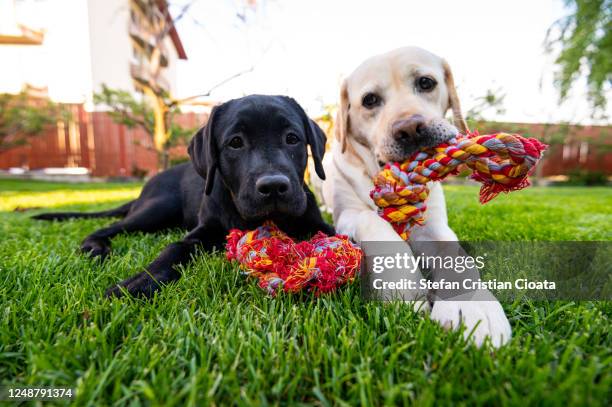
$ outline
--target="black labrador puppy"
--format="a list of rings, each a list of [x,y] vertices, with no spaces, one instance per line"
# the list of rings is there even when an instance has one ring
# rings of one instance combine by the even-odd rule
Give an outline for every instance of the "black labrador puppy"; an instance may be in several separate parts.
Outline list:
[[[88,236],[81,245],[81,250],[92,256],[106,256],[110,251],[110,239],[121,232],[153,232],[172,227],[182,227],[190,231],[181,241],[170,244],[144,271],[107,290],[107,296],[122,296],[122,287],[132,295],[149,297],[164,284],[181,278],[175,266],[187,263],[198,246],[207,251],[223,248],[226,236],[231,228],[253,229],[266,220],[272,220],[291,237],[303,239],[319,231],[334,235],[334,228],[323,221],[313,194],[304,183],[304,174],[307,163],[307,145],[310,145],[316,172],[320,178],[325,179],[322,160],[325,150],[326,136],[316,123],[310,120],[296,101],[286,96],[252,95],[229,101],[214,108],[205,127],[196,133],[188,148],[191,162],[174,167],[157,175],[147,182],[138,198],[116,209],[94,213],[50,213],[38,215],[33,218],[47,220],[119,216],[123,219]]]

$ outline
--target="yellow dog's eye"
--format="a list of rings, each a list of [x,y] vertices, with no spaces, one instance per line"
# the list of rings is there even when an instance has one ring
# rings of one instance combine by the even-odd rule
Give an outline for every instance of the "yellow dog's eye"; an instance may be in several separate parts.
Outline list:
[[[416,79],[416,86],[418,90],[424,92],[428,92],[434,89],[437,84],[437,82],[432,78],[425,76],[423,76]]]
[[[382,104],[382,98],[378,95],[374,93],[369,93],[365,94],[362,100],[362,105],[368,109],[372,109]]]

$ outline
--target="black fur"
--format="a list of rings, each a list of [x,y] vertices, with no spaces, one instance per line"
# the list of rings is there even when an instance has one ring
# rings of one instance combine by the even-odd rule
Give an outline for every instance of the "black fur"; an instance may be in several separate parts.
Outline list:
[[[257,227],[265,220],[271,220],[292,237],[302,239],[318,231],[333,235],[334,229],[323,221],[313,195],[304,182],[304,176],[307,160],[307,144],[311,149],[317,173],[321,178],[325,176],[321,162],[325,147],[325,135],[293,99],[282,96],[253,95],[229,101],[213,109],[206,127],[195,133],[188,150],[192,162],[174,167],[157,175],[147,182],[137,199],[114,210],[92,213],[49,213],[35,216],[36,219],[57,220],[111,216],[125,216],[121,220],[88,236],[81,245],[81,250],[91,256],[105,258],[110,252],[110,239],[117,234],[127,232],[153,232],[172,227],[182,227],[191,231],[180,241],[170,245],[142,272],[108,289],[107,296],[122,296],[125,291],[133,295],[149,297],[162,285],[181,278],[175,266],[187,263],[197,247],[207,251],[223,249],[226,235],[231,228],[250,229]],[[230,144],[236,136],[244,142],[242,148],[233,148]]]

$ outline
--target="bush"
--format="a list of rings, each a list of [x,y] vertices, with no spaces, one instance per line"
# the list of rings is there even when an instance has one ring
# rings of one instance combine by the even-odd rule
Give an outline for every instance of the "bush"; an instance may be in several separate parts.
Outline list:
[[[171,167],[191,161],[190,160],[189,156],[184,156],[186,157],[179,157],[171,158],[170,161],[170,167]]]
[[[148,173],[148,170],[140,168],[135,165],[132,168],[132,176],[137,178],[140,179],[144,179]]]
[[[585,169],[572,169],[568,174],[569,178],[567,184],[572,185],[591,186],[606,185],[608,181],[606,174],[600,171],[592,171]]]

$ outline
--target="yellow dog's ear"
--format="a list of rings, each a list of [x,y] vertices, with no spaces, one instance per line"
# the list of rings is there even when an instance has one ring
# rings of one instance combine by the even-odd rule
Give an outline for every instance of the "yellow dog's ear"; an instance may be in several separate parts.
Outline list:
[[[335,126],[335,136],[337,141],[341,143],[341,152],[344,153],[347,147],[347,140],[349,128],[349,118],[348,111],[350,106],[348,97],[347,82],[348,81],[344,80],[341,86],[340,101],[336,117]]]
[[[445,61],[443,61],[443,65],[444,71],[445,81],[449,96],[448,106],[452,111],[454,124],[463,134],[467,134],[470,131],[465,120],[463,117],[459,100],[454,82],[453,76],[449,64]]]

